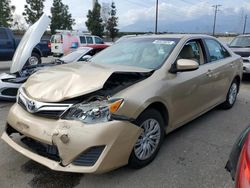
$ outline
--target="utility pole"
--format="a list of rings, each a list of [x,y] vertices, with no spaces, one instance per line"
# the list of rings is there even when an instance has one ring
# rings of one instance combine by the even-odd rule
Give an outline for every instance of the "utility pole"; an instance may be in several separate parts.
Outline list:
[[[219,7],[223,5],[219,5],[218,4],[211,6],[215,8],[214,20],[213,31],[213,37],[215,35],[215,31],[217,16],[217,14],[219,10]]]
[[[243,34],[247,33],[246,32],[246,28],[248,16],[246,15],[245,14],[245,18],[243,30]]]
[[[156,11],[155,24],[155,34],[157,34],[158,30],[158,0],[156,0]]]

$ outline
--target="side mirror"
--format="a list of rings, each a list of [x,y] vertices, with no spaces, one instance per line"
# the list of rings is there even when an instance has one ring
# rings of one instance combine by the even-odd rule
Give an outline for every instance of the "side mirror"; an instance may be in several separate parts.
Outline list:
[[[86,61],[90,59],[91,58],[93,57],[90,55],[85,55],[79,60],[82,61]]]
[[[180,72],[191,71],[196,70],[200,67],[199,66],[198,62],[194,61],[195,60],[185,59],[179,59],[178,61],[177,59],[176,67],[174,72]]]

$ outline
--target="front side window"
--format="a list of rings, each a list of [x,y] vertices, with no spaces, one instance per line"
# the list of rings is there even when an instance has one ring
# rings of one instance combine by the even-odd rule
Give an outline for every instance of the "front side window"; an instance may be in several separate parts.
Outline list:
[[[86,37],[88,45],[89,44],[93,44],[93,38],[91,37]]]
[[[219,60],[226,58],[230,56],[229,52],[218,42],[212,39],[205,39],[205,43],[206,43],[208,49],[210,62],[216,61]]]
[[[193,60],[200,64],[204,64],[204,58],[201,45],[199,41],[197,40],[194,40],[187,42],[181,51],[177,59],[186,59]]]
[[[115,65],[132,66],[151,69],[158,69],[165,61],[169,56],[176,45],[179,41],[179,39],[173,38],[129,38],[113,45],[103,51],[102,51],[92,58],[90,61],[94,63],[99,64],[105,65],[106,64],[111,65]]]

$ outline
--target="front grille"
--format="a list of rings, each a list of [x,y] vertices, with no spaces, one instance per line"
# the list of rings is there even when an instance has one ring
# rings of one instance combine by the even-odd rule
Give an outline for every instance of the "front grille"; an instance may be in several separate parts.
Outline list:
[[[245,63],[249,63],[250,61],[247,59],[243,59],[244,64]]]
[[[57,147],[55,145],[51,145],[45,144],[30,138],[26,137],[25,137],[20,140],[34,152],[42,156],[55,161],[59,162],[60,160],[59,153]]]
[[[81,166],[93,166],[99,158],[102,152],[105,147],[106,146],[95,146],[90,148],[86,151],[81,154],[72,162],[74,165]]]
[[[21,139],[22,143],[26,145],[30,150],[37,154],[52,160],[59,162],[61,161],[57,147],[55,145],[51,145],[43,143],[40,142],[28,137],[24,137],[22,138]],[[10,136],[13,134],[17,133],[20,135],[24,135],[12,127],[8,124],[6,126],[6,133]]]
[[[53,119],[60,119],[58,118],[62,115],[63,111],[40,111],[35,113],[34,114],[34,115],[41,116],[41,117],[45,117]]]
[[[18,89],[16,88],[8,88],[4,89],[1,93],[2,95],[13,96],[13,97],[17,95],[17,93]]]
[[[249,57],[250,56],[250,52],[234,52],[237,54],[241,56],[242,57]]]
[[[47,111],[43,110],[45,111],[40,111],[32,113],[33,114],[37,116],[38,116],[54,119],[59,119],[62,114],[65,111],[55,111],[57,110],[51,111]],[[22,100],[19,97],[18,104],[26,111],[28,111],[27,108]]]
[[[19,98],[18,100],[18,104],[25,110],[27,110],[25,105],[21,99]]]

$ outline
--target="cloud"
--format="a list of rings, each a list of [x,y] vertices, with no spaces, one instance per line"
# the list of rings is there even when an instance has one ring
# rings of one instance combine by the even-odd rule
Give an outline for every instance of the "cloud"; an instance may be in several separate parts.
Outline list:
[[[167,21],[171,23],[178,21],[186,21],[194,19],[198,17],[206,16],[213,17],[214,13],[214,9],[211,5],[211,3],[205,2],[197,2],[199,3],[181,5],[176,3],[171,3],[161,2],[159,5],[159,20],[162,21]],[[139,21],[147,21],[155,19],[155,7],[153,4],[151,7],[147,8],[144,7],[139,9],[132,9],[121,15],[122,21],[120,18],[120,25],[123,26],[133,24]],[[238,6],[231,7],[228,5],[220,7],[220,13],[225,15],[229,15],[238,14],[244,9],[245,13],[250,11],[250,3],[246,2],[245,2]]]

